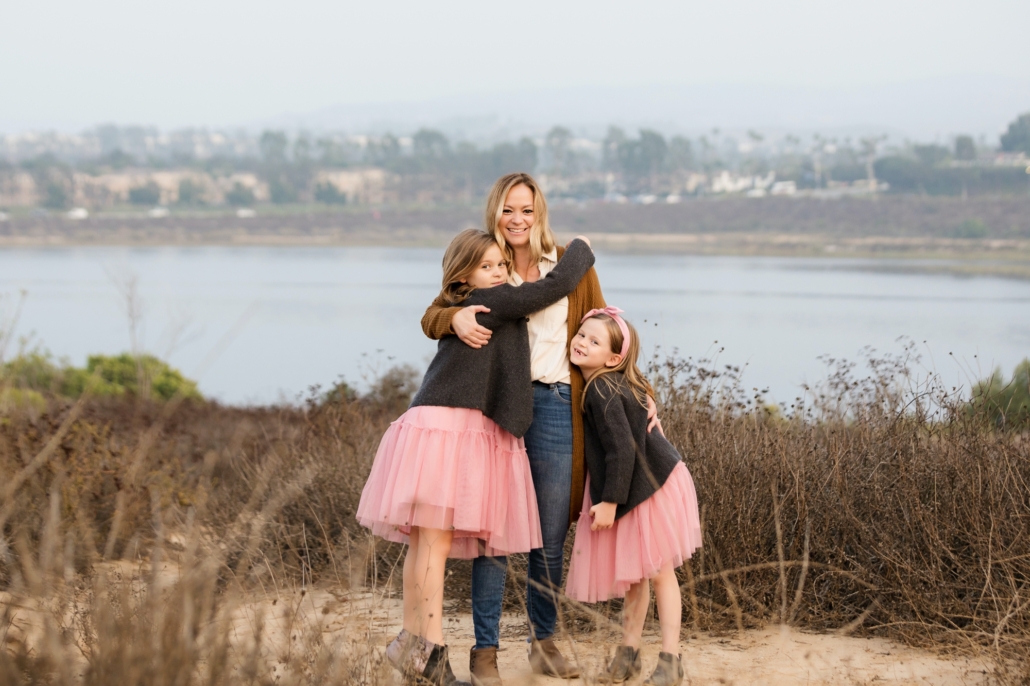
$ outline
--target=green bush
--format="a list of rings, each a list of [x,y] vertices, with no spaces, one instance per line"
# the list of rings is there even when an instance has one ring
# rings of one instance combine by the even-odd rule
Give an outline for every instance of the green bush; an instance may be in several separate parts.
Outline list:
[[[179,182],[178,191],[178,203],[182,205],[196,205],[203,204],[204,189],[202,186],[191,179],[183,179]]]
[[[330,182],[326,182],[317,184],[314,191],[314,197],[317,202],[328,204],[346,204],[346,195],[339,190],[335,185]]]
[[[21,411],[32,410],[39,413],[43,412],[46,407],[46,401],[43,395],[37,391],[14,388],[0,388],[0,414],[9,413],[13,411]]]
[[[49,209],[66,209],[70,203],[70,197],[64,186],[55,182],[50,182],[46,187],[43,202],[43,206]]]
[[[1030,359],[1025,359],[1016,366],[1010,380],[1006,383],[999,368],[988,378],[979,382],[974,388],[971,409],[975,412],[984,412],[996,425],[1014,428],[1023,428],[1030,427]]]
[[[958,238],[970,238],[968,239],[984,238],[989,235],[989,230],[985,223],[979,219],[970,219],[961,223],[954,232],[954,236]]]
[[[136,187],[129,190],[129,202],[136,205],[156,205],[160,203],[161,193],[160,189],[156,184],[151,182],[143,186]]]
[[[115,356],[95,355],[88,357],[86,368],[77,368],[64,361],[57,364],[49,353],[37,350],[17,357],[0,367],[0,387],[25,390],[69,398],[78,398],[88,389],[93,396],[139,396],[158,401],[166,401],[179,394],[188,399],[201,399],[196,383],[184,377],[181,372],[151,355],[134,356],[128,353]]]
[[[232,206],[243,207],[247,207],[253,205],[256,199],[252,190],[237,181],[232,188],[225,195],[225,199],[226,203]]]

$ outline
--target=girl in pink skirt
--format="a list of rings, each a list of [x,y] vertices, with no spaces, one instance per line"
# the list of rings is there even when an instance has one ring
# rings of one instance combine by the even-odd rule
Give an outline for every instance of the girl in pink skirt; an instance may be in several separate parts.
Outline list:
[[[657,431],[647,432],[647,385],[636,363],[640,346],[635,330],[621,318],[619,308],[608,307],[588,312],[570,346],[570,361],[580,368],[586,381],[584,396],[586,483],[583,509],[578,521],[566,592],[572,599],[593,603],[624,596],[623,640],[603,680],[620,683],[641,673],[640,642],[650,597],[649,582],[653,580],[662,636],[662,648],[656,668],[645,683],[663,686],[681,683],[684,676],[679,648],[682,599],[675,571],[702,543],[696,494],[690,474],[675,448]]]
[[[451,669],[442,631],[444,565],[447,557],[470,558],[480,555],[502,556],[542,546],[538,508],[529,464],[522,437],[532,421],[532,392],[527,316],[568,295],[595,262],[587,240],[574,239],[555,268],[539,281],[517,287],[507,284],[508,273],[503,250],[488,233],[468,229],[453,239],[444,256],[442,298],[452,305],[479,306],[477,320],[493,331],[490,344],[474,350],[454,336],[444,337],[408,410],[390,426],[381,441],[357,510],[357,521],[385,539],[408,544],[403,571],[403,631],[386,650],[392,664],[418,683],[459,685]]]

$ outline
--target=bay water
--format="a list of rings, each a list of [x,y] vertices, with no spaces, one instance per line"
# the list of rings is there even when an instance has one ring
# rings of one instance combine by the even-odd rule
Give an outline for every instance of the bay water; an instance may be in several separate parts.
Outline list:
[[[436,347],[421,334],[420,317],[439,289],[441,249],[265,247],[128,248],[84,247],[52,249],[8,249],[0,251],[0,326],[15,327],[5,357],[38,345],[80,366],[91,353],[115,354],[135,347],[160,356],[198,381],[204,395],[242,405],[297,400],[315,386],[326,388],[342,378],[359,389],[392,365],[405,363],[424,371]],[[826,377],[821,355],[856,359],[865,345],[887,352],[900,352],[902,336],[914,342],[922,357],[920,370],[940,372],[948,383],[968,386],[1000,365],[1006,376],[1030,351],[1030,282],[989,277],[963,277],[905,269],[905,263],[869,260],[614,254],[599,252],[597,269],[607,302],[622,307],[641,332],[644,352],[717,359],[717,365],[743,365],[746,386],[769,389],[773,399],[789,402],[802,386]]]

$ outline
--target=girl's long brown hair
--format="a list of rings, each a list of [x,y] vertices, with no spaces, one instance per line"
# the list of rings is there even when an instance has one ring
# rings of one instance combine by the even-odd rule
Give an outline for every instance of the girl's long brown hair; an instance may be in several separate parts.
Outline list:
[[[451,242],[444,254],[442,262],[443,272],[441,296],[451,306],[458,305],[469,297],[474,288],[467,283],[463,283],[461,279],[468,279],[479,265],[486,251],[497,244],[493,236],[483,231],[475,229],[467,229],[458,234]]]
[[[531,175],[523,172],[518,172],[506,175],[498,179],[493,186],[488,196],[484,219],[484,229],[496,239],[509,263],[513,262],[513,255],[498,227],[506,199],[512,188],[519,185],[526,185],[533,194],[534,224],[530,231],[531,264],[536,264],[544,254],[549,253],[556,245],[556,240],[549,224],[547,202],[539,185]]]
[[[647,399],[649,387],[644,375],[638,367],[636,362],[639,356],[640,349],[639,338],[635,329],[629,322],[623,320],[626,324],[630,337],[627,353],[616,367],[603,367],[586,383],[583,393],[584,402],[587,391],[593,383],[604,383],[609,393],[616,393],[615,380],[610,376],[614,373],[622,373],[634,397],[643,407],[647,408]],[[618,354],[622,351],[624,340],[622,332],[615,319],[606,314],[596,314],[590,319],[597,319],[603,322],[609,334],[611,353]]]

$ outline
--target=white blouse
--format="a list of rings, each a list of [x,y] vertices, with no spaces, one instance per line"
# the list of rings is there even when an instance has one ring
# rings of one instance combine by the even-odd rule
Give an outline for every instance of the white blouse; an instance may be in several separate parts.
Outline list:
[[[528,322],[528,329],[531,359],[531,372],[532,380],[547,383],[571,383],[568,354],[568,314],[569,304],[567,296],[546,308],[530,315]],[[557,265],[557,251],[554,247],[550,252],[542,256],[538,264],[541,279]],[[513,269],[509,276],[509,283],[518,286],[525,282]]]

